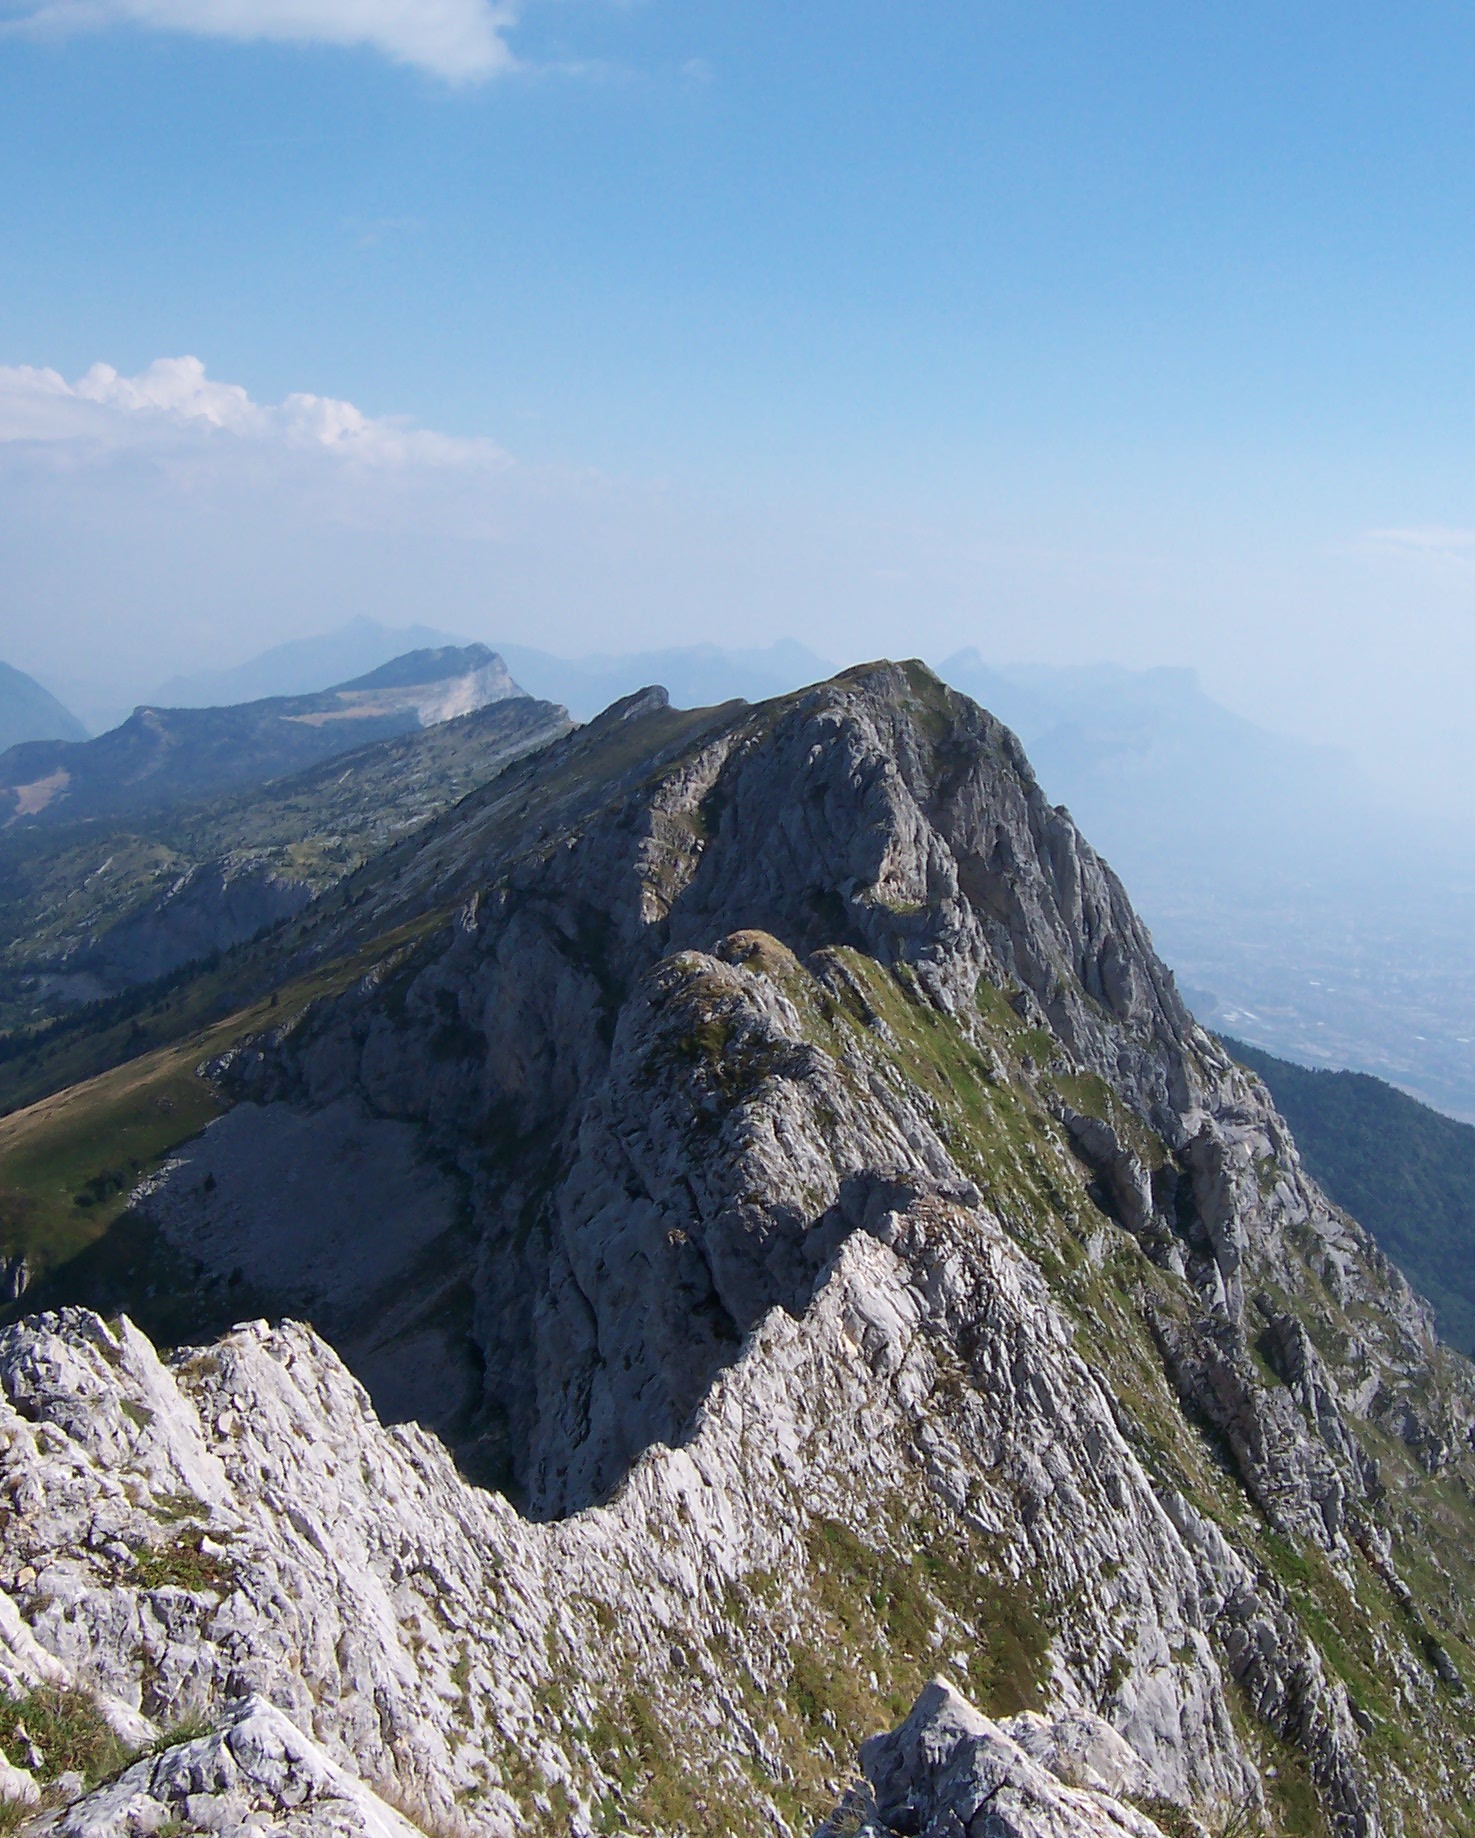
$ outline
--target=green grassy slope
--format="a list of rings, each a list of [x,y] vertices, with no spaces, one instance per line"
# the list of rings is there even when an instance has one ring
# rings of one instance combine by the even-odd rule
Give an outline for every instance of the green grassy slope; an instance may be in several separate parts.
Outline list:
[[[343,991],[372,966],[409,947],[444,920],[444,914],[430,914],[417,925],[375,939],[369,949],[349,953],[200,1026],[206,1007],[181,1003],[175,1012],[153,1018],[158,1032],[172,1035],[166,1042],[0,1117],[0,1256],[24,1255],[34,1276],[42,1277],[77,1258],[105,1237],[123,1210],[132,1187],[226,1107],[197,1069],[241,1037],[266,1027],[290,1024],[312,1001]],[[216,979],[212,984],[220,1001],[227,986]]]
[[[1364,1225],[1434,1306],[1442,1335],[1462,1351],[1475,1351],[1475,1127],[1447,1117],[1380,1080],[1362,1073],[1306,1069],[1234,1039],[1224,1044],[1239,1061],[1263,1079],[1294,1134],[1305,1165],[1329,1196]]]

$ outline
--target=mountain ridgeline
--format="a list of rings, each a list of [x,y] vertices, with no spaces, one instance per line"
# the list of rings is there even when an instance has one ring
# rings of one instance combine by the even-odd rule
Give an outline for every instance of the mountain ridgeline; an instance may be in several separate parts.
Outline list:
[[[27,1505],[0,1525],[17,1618],[0,1622],[0,1670],[14,1696],[69,1690],[158,1751],[63,1815],[79,1838],[337,1801],[342,1830],[394,1829],[371,1787],[422,1824],[468,1832],[843,1833],[1092,1838],[1244,1832],[1366,1838],[1474,1831],[1475,1376],[1392,1263],[1313,1183],[1264,1087],[1191,1019],[1117,878],[1040,789],[1014,736],[919,665],[875,664],[761,705],[678,711],[652,689],[513,760],[249,948],[240,963],[251,1001],[197,1033],[189,1005],[139,1013],[154,1049],[0,1121],[0,1214],[20,1299],[0,1337],[0,1453]]]
[[[373,741],[421,728],[520,693],[499,658],[483,646],[416,651],[356,679],[320,693],[205,709],[140,707],[120,726],[92,740],[38,740],[21,743],[0,754],[0,818],[10,823],[56,823],[156,808],[244,784],[263,782]]]
[[[455,653],[409,653],[354,683],[302,700],[333,717],[321,726],[334,748],[329,758],[298,772],[256,783],[259,774],[280,761],[270,735],[301,702],[199,712],[218,749],[215,777],[248,782],[208,797],[209,771],[191,778],[178,763],[151,775],[151,794],[166,802],[84,817],[67,801],[55,821],[19,821],[0,828],[0,1026],[10,1030],[10,1045],[44,1037],[65,1016],[68,1037],[87,1031],[100,1012],[95,1005],[229,950],[302,911],[376,854],[488,780],[502,765],[570,730],[565,710],[524,696],[495,655],[475,648]],[[399,706],[399,714],[364,714],[365,699]],[[362,743],[386,721],[409,730]],[[234,752],[230,736],[246,736]]]

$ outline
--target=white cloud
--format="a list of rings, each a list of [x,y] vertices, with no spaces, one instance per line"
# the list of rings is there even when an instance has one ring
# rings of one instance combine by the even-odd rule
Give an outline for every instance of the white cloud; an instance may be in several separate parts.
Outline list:
[[[0,0],[0,13],[8,13],[7,28],[61,32],[98,29],[118,23],[240,41],[272,41],[372,48],[400,63],[416,66],[450,82],[481,80],[513,66],[515,59],[505,37],[518,11],[512,0],[39,0]]]
[[[221,441],[325,455],[335,460],[380,468],[497,469],[508,464],[506,456],[492,441],[451,436],[415,427],[398,418],[371,418],[350,402],[308,393],[292,393],[275,406],[255,402],[242,386],[210,378],[198,357],[161,358],[134,377],[121,376],[112,366],[97,363],[73,384],[50,368],[0,366],[0,446],[23,444],[81,464],[121,454],[208,452]]]

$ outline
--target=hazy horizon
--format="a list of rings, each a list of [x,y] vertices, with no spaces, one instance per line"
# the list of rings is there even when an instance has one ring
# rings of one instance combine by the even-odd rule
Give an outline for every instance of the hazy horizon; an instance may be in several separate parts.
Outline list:
[[[140,695],[118,699],[116,678],[73,673],[70,679],[39,670],[27,672],[84,720],[93,734],[119,724],[139,705],[195,704],[207,699],[219,679],[222,700],[243,701],[266,695],[304,693],[329,686],[373,665],[353,663],[348,649],[337,675],[310,668],[281,678],[293,687],[268,687],[261,668],[300,651],[304,658],[361,633],[365,641],[364,656],[373,658],[441,645],[486,645],[500,654],[533,652],[580,670],[619,666],[632,659],[648,660],[656,668],[664,657],[686,660],[709,652],[717,674],[741,660],[781,659],[791,666],[775,673],[781,692],[875,658],[917,656],[940,673],[948,660],[934,649],[929,654],[903,648],[826,657],[790,632],[751,646],[705,638],[640,647],[553,649],[491,627],[480,634],[416,622],[396,625],[359,613],[338,624],[299,629],[278,643],[206,656],[197,669],[167,670],[163,659]],[[1106,657],[1049,663],[1038,657],[991,656],[975,644],[963,644],[948,656],[976,653],[978,663],[1024,686],[1034,675],[1061,692],[1074,678],[1086,694],[1101,671],[1129,682],[1177,682],[1219,701],[1194,664],[1127,665]],[[1228,707],[1221,705],[1274,738],[1296,740],[1287,731]],[[1308,741],[1307,745],[1352,759],[1343,743]],[[83,688],[71,699],[63,692],[69,683]],[[598,710],[592,703],[577,719],[589,719]]]
[[[1475,813],[1475,518],[1465,236],[1475,185],[1463,71],[1475,48],[1475,19],[1329,17],[1253,4],[1217,18],[1146,0],[1118,9],[748,7],[578,0],[363,7],[354,0],[0,3],[0,153],[14,180],[0,196],[0,652],[86,713],[360,613],[581,655],[701,642],[761,646],[787,635],[836,660],[978,648],[991,662],[1193,667],[1216,700],[1279,733],[1346,746],[1370,777],[1402,797]]]

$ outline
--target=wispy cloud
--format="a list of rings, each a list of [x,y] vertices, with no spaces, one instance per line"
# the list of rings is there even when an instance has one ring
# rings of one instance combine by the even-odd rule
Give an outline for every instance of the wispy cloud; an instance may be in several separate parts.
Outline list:
[[[204,450],[222,440],[290,450],[378,468],[500,469],[510,462],[493,441],[452,436],[414,426],[401,418],[371,417],[350,402],[309,393],[291,393],[279,404],[259,404],[241,385],[213,379],[197,356],[158,359],[138,375],[126,377],[107,364],[96,364],[72,384],[52,368],[0,366],[0,447],[20,444],[64,454],[78,465],[125,453]]]
[[[1413,556],[1452,560],[1467,564],[1475,564],[1475,529],[1433,525],[1399,528],[1378,529],[1366,532],[1363,539],[1364,543],[1378,550],[1400,552]]]
[[[514,0],[38,0],[0,0],[0,27],[11,31],[64,32],[96,30],[120,24],[231,40],[326,44],[373,49],[399,63],[415,66],[449,82],[480,81],[513,67],[516,60],[506,38],[518,15]]]

